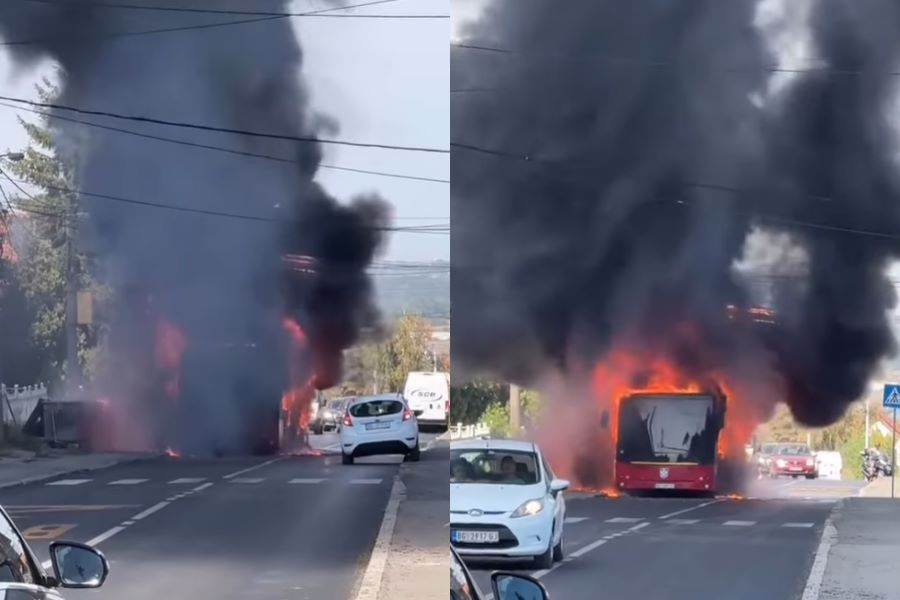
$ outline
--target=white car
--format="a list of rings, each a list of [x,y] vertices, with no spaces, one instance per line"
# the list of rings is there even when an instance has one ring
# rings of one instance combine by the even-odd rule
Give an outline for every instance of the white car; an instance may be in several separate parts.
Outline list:
[[[566,510],[563,492],[571,485],[568,481],[556,478],[537,445],[527,441],[481,439],[451,443],[450,515],[451,545],[463,557],[533,558],[539,569],[550,568],[554,562],[563,559],[564,524]]]
[[[403,454],[408,461],[418,461],[420,456],[418,424],[416,418],[403,398],[397,394],[390,395],[364,396],[349,400],[344,411],[339,433],[343,464],[353,464],[355,457],[394,454]]]

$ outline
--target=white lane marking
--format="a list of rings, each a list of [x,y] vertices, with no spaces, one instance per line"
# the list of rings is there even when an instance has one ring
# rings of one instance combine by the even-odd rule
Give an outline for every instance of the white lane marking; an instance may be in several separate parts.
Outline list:
[[[618,533],[607,536],[570,553],[569,556],[574,559],[578,558],[599,547],[611,540],[619,536],[628,534],[639,530],[649,525],[649,522],[645,521]],[[534,572],[530,575],[537,580],[561,567],[565,562],[561,562],[553,565],[551,568]]]
[[[247,473],[264,467],[283,460],[287,457],[282,456],[264,462],[235,472],[224,476],[223,479],[232,479],[239,476]]]
[[[394,478],[388,502],[385,511],[383,520],[357,594],[354,600],[377,600],[379,595],[384,573],[397,519],[398,510],[405,493],[405,487],[398,474]]]
[[[564,523],[567,524],[575,524],[588,520],[588,518],[584,517],[568,517],[564,519]]]
[[[357,479],[352,479],[348,482],[351,484],[358,485],[374,485],[382,483],[382,479],[378,478],[359,478]]]
[[[659,519],[665,520],[670,518],[676,516],[680,515],[712,505],[723,501],[723,499],[716,499],[711,501],[703,503],[684,509],[673,512],[659,517]]]
[[[170,484],[179,485],[194,484],[203,482],[207,478],[202,477],[200,478],[181,478],[173,480],[168,482]]]
[[[45,484],[48,486],[72,486],[81,485],[85,483],[92,481],[91,479],[65,479],[52,482]]]
[[[833,544],[837,536],[837,531],[833,524],[834,511],[843,506],[843,501],[841,501],[827,518],[815,556],[813,564],[800,600],[818,600],[827,565],[828,555]]]
[[[292,484],[320,484],[326,480],[319,478],[296,478],[291,480],[287,483]]]
[[[234,478],[230,480],[230,483],[235,484],[258,484],[264,481],[264,478]]]
[[[814,523],[807,523],[809,522],[803,523],[799,522],[797,523],[786,523],[782,525],[782,527],[789,528],[810,528],[814,527]]]
[[[162,501],[143,511],[132,517],[132,520],[139,521],[170,505],[173,501]]]
[[[108,485],[137,485],[148,481],[148,479],[121,479],[108,483]]]
[[[636,523],[640,522],[644,520],[643,518],[625,517],[617,517],[615,518],[611,518],[604,521],[604,522],[609,523],[614,523],[627,524]]]
[[[171,502],[168,501],[159,503],[124,522],[119,526],[114,527],[90,540],[85,543],[90,546],[96,546],[122,532],[129,526],[147,516],[154,513],[171,504]],[[207,483],[192,489],[189,493],[194,493],[199,492],[210,487],[213,483]],[[42,563],[42,569],[49,570],[52,566],[52,562],[48,560]]]
[[[698,519],[669,519],[668,522],[672,524],[679,525],[695,525],[701,521]]]
[[[214,485],[213,482],[207,482],[189,491],[188,493],[191,494],[195,493],[200,492]]]
[[[727,521],[723,523],[724,526],[743,527],[754,526],[757,522],[753,521],[731,520],[733,521]]]

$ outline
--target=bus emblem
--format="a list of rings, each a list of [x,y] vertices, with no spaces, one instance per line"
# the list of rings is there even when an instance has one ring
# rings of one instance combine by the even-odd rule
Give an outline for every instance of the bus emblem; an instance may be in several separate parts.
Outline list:
[[[669,475],[669,469],[667,468],[661,468],[659,472],[659,475],[661,479],[667,479]]]

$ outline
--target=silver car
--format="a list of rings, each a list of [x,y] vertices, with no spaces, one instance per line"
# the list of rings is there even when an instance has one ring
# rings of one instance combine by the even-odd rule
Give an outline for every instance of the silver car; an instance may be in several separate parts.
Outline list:
[[[55,588],[89,589],[101,587],[109,574],[109,564],[100,552],[84,544],[62,541],[50,543],[50,562],[53,573],[47,574],[18,529],[5,511],[0,507],[0,600],[63,600]]]

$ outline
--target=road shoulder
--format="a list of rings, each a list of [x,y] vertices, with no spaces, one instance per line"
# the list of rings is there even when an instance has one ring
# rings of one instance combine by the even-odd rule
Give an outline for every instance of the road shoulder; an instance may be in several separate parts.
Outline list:
[[[405,490],[400,502],[393,535],[379,592],[377,596],[378,600],[446,600],[448,592],[449,570],[449,537],[445,526],[449,515],[449,488],[448,479],[449,447],[446,441],[438,441],[427,453],[423,453],[421,463],[404,463],[399,476]]]

